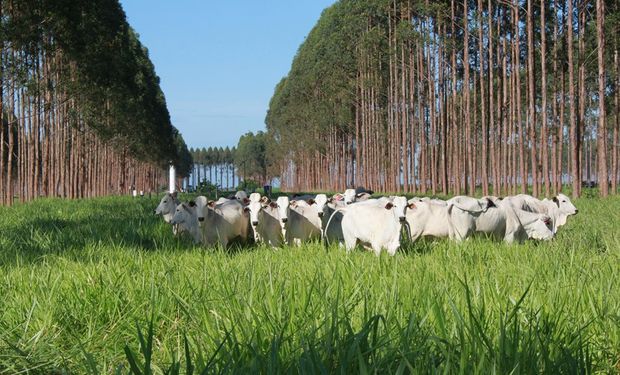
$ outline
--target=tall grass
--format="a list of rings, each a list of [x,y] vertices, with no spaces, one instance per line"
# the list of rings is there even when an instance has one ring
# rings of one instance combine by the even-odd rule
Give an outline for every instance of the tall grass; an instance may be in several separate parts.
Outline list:
[[[393,258],[359,251],[347,254],[336,246],[326,248],[317,243],[277,250],[259,246],[226,250],[200,248],[187,239],[174,238],[169,227],[151,213],[157,201],[116,197],[90,200],[41,200],[0,211],[0,372],[57,373],[211,373],[215,372],[388,373],[612,373],[620,371],[620,198],[601,200],[583,199],[576,202],[581,214],[571,218],[553,242],[509,246],[478,237],[459,245],[446,241],[410,243]]]

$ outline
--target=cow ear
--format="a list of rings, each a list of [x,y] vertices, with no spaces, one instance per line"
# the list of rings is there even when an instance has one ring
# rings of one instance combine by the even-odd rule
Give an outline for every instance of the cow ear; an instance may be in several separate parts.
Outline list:
[[[196,205],[195,201],[191,200],[193,201],[189,201],[188,203],[190,207],[195,207]]]
[[[416,208],[416,207],[415,203],[411,202],[413,203],[409,203],[407,207],[410,209],[412,209]]]
[[[308,205],[312,205],[316,203],[314,199],[309,199],[306,201]]]
[[[292,207],[296,207],[298,203],[296,200],[292,200],[289,202],[289,206]]]
[[[245,199],[244,197],[242,201],[244,205],[248,205],[250,202],[250,200],[246,197]]]
[[[277,208],[278,206],[277,202],[271,202],[270,201],[269,206],[273,208]]]
[[[260,202],[266,204],[270,202],[270,199],[268,197],[264,196],[260,199]]]
[[[216,202],[212,200],[210,200],[209,202],[208,200],[207,206],[212,208],[214,207]]]
[[[249,206],[247,206],[243,208],[244,212],[249,212],[250,210]]]
[[[557,197],[553,197],[553,203],[554,201],[559,208],[560,204],[558,197],[557,199]]]
[[[178,193],[176,191],[170,194],[173,198],[175,198],[176,200]]]
[[[334,200],[334,198],[332,197],[328,198],[327,201],[328,203],[332,203]]]
[[[491,199],[487,198],[486,201],[487,199],[487,208],[497,207],[493,201]]]
[[[386,202],[385,208],[389,210],[394,206],[392,202],[388,202],[387,204]]]

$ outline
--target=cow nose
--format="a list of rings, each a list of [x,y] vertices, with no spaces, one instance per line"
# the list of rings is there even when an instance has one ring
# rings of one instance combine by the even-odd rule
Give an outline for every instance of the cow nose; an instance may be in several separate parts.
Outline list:
[[[252,221],[252,225],[255,226],[259,225],[258,224],[258,221]]]
[[[318,215],[319,217],[323,217],[324,213],[323,212],[319,212]]]
[[[287,223],[288,219],[286,218],[282,218],[281,221],[282,219],[282,223]]]
[[[154,210],[153,213],[156,214],[157,214],[157,210]]]
[[[201,222],[205,221],[204,220],[204,217],[200,217],[197,219]]]
[[[405,222],[406,218],[403,216],[404,217],[399,217],[399,221],[402,223]]]
[[[578,209],[575,209],[575,214],[576,214],[580,211]]]

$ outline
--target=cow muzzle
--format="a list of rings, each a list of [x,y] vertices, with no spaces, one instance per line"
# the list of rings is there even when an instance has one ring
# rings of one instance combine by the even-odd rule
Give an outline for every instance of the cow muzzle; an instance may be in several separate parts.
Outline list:
[[[199,216],[198,221],[203,222],[204,222],[204,217],[200,217]]]
[[[318,215],[319,217],[323,217],[324,215],[324,213],[323,212],[319,212]]]
[[[406,217],[402,216],[404,217],[399,217],[399,221],[400,223],[404,223],[406,221]]]
[[[287,223],[288,219],[287,218],[283,218],[281,219],[282,223]]]
[[[252,221],[252,225],[255,226],[259,225],[258,224],[258,221]]]

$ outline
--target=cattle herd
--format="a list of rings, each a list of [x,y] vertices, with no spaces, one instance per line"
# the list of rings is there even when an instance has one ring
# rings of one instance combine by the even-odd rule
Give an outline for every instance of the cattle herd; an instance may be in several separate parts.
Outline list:
[[[414,242],[421,237],[446,237],[455,241],[462,241],[477,233],[482,233],[498,241],[521,243],[529,239],[540,240],[551,240],[560,226],[564,225],[568,217],[579,212],[566,195],[560,194],[553,198],[540,200],[532,196],[523,194],[501,198],[490,196],[479,198],[459,196],[447,200],[393,196],[372,198],[369,191],[350,189],[328,198],[326,194],[287,196],[281,196],[274,200],[255,192],[248,196],[243,190],[232,196],[211,202],[201,195],[191,202],[180,202],[176,193],[166,193],[154,213],[161,216],[171,225],[176,236],[186,232],[198,243],[208,245],[221,244],[224,248],[234,241],[264,243],[274,247],[285,245],[298,245],[305,241],[322,240],[328,243],[337,243],[350,251],[359,244],[379,255],[383,249],[393,256],[399,248],[404,235]]]

